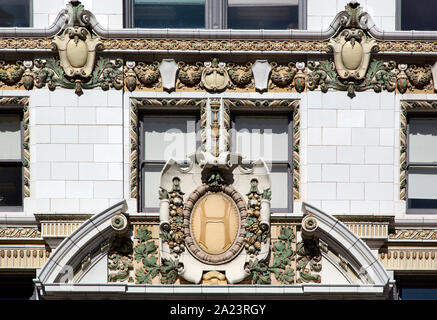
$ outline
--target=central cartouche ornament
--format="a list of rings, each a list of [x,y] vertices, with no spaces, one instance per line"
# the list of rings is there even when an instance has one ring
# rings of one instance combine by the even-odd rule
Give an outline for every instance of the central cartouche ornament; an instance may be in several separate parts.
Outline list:
[[[199,199],[194,208],[191,218],[191,231],[196,244],[204,251],[208,254],[216,255],[225,253],[235,241],[240,227],[238,210],[233,200],[228,196],[222,193],[210,193]]]
[[[360,29],[347,29],[340,32],[339,36],[329,41],[328,48],[333,52],[335,65],[338,74],[340,78],[345,79],[352,78],[358,80],[362,80],[366,75],[370,60],[371,52],[378,52],[378,46],[376,40],[369,37]]]
[[[61,65],[66,75],[72,77],[78,76],[84,78],[89,77],[93,71],[95,60],[96,50],[103,50],[103,45],[99,37],[93,37],[87,29],[83,27],[68,27],[61,36],[56,36],[53,41],[54,50],[58,50]]]

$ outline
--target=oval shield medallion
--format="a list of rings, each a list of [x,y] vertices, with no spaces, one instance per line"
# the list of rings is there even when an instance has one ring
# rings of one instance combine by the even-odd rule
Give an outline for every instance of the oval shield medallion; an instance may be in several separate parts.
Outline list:
[[[184,231],[186,247],[191,254],[203,263],[210,264],[221,264],[229,262],[237,256],[244,247],[247,210],[245,202],[243,198],[232,186],[226,185],[216,186],[202,185],[193,191],[188,198],[184,207]]]
[[[228,196],[222,193],[212,193],[205,196],[198,200],[193,210],[191,221],[191,225],[193,237],[196,242],[202,250],[209,254],[217,255],[226,252],[235,241],[238,234],[240,224],[238,210],[233,200]]]

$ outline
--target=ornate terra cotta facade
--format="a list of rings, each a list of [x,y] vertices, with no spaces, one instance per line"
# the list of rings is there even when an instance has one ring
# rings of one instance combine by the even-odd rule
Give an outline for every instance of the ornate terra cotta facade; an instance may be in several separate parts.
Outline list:
[[[278,297],[285,299],[324,298],[398,299],[397,280],[425,274],[437,275],[437,219],[431,214],[410,216],[407,211],[408,113],[437,111],[436,66],[437,34],[399,31],[383,32],[354,0],[335,16],[327,31],[287,30],[202,30],[195,32],[177,30],[107,29],[79,1],[72,1],[59,13],[50,29],[0,29],[0,51],[6,53],[0,65],[0,108],[19,110],[23,115],[23,207],[17,212],[0,212],[0,272],[9,276],[25,271],[33,275],[36,299],[90,298],[146,298],[175,297],[251,298]],[[157,187],[145,194],[149,183],[144,173],[144,115],[197,114],[199,141],[195,151],[184,154],[187,164],[169,155],[156,172]],[[264,116],[288,118],[287,188],[278,187],[279,180],[264,158],[255,159],[248,167],[245,154],[234,148],[236,117],[258,116],[261,125]],[[144,205],[147,196],[158,205],[153,209]],[[277,198],[289,203],[277,210]]]

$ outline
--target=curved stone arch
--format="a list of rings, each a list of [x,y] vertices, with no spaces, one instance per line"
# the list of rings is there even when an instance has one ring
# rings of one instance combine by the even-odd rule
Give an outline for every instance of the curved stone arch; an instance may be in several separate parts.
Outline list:
[[[331,215],[327,214],[316,208],[304,202],[302,205],[302,210],[304,214],[313,216],[318,221],[318,228],[315,234],[345,258],[347,262],[351,265],[353,269],[359,273],[361,281],[365,284],[381,285],[384,286],[389,283],[390,278],[387,272],[377,257],[366,244],[363,240],[358,237],[345,225],[340,221]]]
[[[68,283],[74,282],[79,277],[74,277],[74,272],[80,268],[83,260],[101,248],[101,245],[106,243],[117,233],[112,227],[111,218],[115,215],[127,211],[127,205],[124,200],[93,216],[85,222],[69,236],[64,239],[49,258],[37,275],[37,279],[41,284]],[[68,272],[72,273],[69,278],[65,276]],[[82,274],[79,278],[83,277]]]

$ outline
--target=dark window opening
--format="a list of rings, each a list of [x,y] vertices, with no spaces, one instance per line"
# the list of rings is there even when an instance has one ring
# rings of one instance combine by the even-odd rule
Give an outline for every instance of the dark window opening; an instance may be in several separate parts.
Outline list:
[[[399,296],[402,300],[437,300],[437,277],[432,274],[403,274],[401,275],[395,275],[396,285],[398,290]]]
[[[0,211],[15,211],[23,206],[23,171],[22,152],[23,148],[22,131],[22,114],[15,110],[4,110],[0,115],[0,200]]]
[[[401,0],[400,3],[401,4],[400,11],[401,11],[400,18],[400,26],[401,30],[424,30],[428,31],[437,30],[437,20],[435,16],[435,12],[437,11],[437,1],[421,0],[417,0],[413,1],[409,0]]]
[[[0,207],[9,206],[22,206],[23,199],[22,180],[22,167],[21,163],[0,163]]]
[[[228,7],[228,28],[233,29],[298,29],[299,25],[298,22],[299,14],[298,5],[293,6],[244,6]]]
[[[30,27],[30,19],[31,13],[30,0],[0,0],[0,27]]]
[[[149,0],[134,0],[133,11],[134,9],[134,28],[205,28],[205,0],[172,1],[170,0],[157,1]]]
[[[35,271],[30,271],[23,273],[16,273],[10,272],[6,273],[0,273],[0,300],[29,300],[33,296],[34,292],[34,284],[33,280],[36,276]]]

